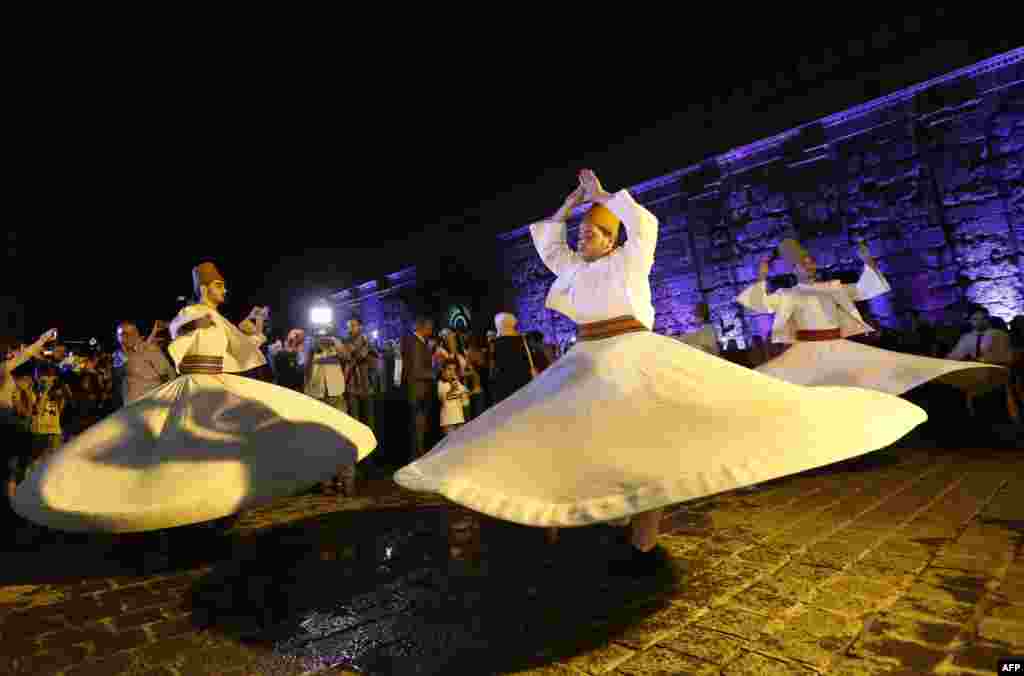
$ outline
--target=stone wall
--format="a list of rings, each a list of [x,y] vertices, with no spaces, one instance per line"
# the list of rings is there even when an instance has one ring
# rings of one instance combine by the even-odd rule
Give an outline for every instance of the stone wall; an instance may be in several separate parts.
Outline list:
[[[961,319],[968,303],[978,303],[1007,320],[1024,312],[1021,254],[1024,243],[1024,50],[1018,50],[729,153],[630,189],[636,198],[658,216],[661,224],[652,281],[658,333],[674,334],[695,329],[691,316],[697,301],[706,300],[718,322],[730,327],[723,335],[744,347],[753,334],[768,336],[771,317],[749,314],[734,299],[755,278],[759,260],[769,255],[781,238],[796,237],[812,252],[824,274],[853,281],[861,270],[855,243],[865,240],[893,287],[893,292],[860,306],[887,326],[899,327],[903,311],[916,307],[932,321]],[[561,343],[574,334],[572,323],[544,308],[545,293],[554,279],[535,254],[526,227],[500,237],[506,282],[514,291],[514,305],[523,329],[537,329]],[[782,260],[773,264],[773,285],[792,283]],[[579,215],[569,226],[570,245],[574,245]]]
[[[415,287],[417,280],[415,267],[411,267],[378,279],[334,293],[328,300],[334,311],[335,324],[341,333],[346,333],[346,323],[350,317],[357,317],[362,321],[364,333],[372,337],[376,331],[377,339],[385,341],[399,338],[407,327],[410,327],[414,319],[413,305],[406,296],[409,289]]]

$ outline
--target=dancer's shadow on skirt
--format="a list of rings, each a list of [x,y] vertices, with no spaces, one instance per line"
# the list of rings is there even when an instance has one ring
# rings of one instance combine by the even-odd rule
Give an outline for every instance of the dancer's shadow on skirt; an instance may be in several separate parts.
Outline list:
[[[197,582],[192,594],[193,619],[202,627],[231,637],[264,654],[265,674],[295,674],[342,665],[371,674],[501,674],[549,664],[607,644],[647,617],[670,604],[667,599],[683,582],[682,569],[670,563],[659,574],[640,580],[611,577],[606,570],[610,558],[622,552],[606,541],[614,529],[602,526],[562,530],[561,543],[548,550],[541,530],[484,519],[478,553],[470,562],[449,559],[448,521],[452,514],[447,508],[353,513],[336,513],[265,531],[236,544],[234,556]]]

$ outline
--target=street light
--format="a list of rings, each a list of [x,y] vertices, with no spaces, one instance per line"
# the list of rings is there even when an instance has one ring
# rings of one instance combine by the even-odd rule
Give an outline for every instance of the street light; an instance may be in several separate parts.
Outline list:
[[[312,307],[310,313],[310,320],[316,329],[318,334],[324,334],[333,322],[333,313],[332,309],[325,301],[321,300],[318,304]]]

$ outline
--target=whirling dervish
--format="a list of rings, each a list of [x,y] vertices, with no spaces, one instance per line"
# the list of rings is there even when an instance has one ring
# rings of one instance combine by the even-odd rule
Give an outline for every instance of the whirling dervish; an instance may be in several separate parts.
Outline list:
[[[844,460],[891,444],[927,419],[923,409],[893,396],[857,388],[804,388],[758,373],[653,332],[654,310],[649,280],[658,236],[658,219],[625,191],[606,193],[593,171],[583,170],[577,187],[553,216],[530,227],[537,254],[556,277],[545,304],[577,323],[578,341],[575,348],[505,400],[447,436],[426,455],[395,473],[396,482],[410,489],[439,493],[469,508],[500,519],[536,527],[568,527],[631,519],[632,551],[622,564],[626,574],[644,574],[659,564],[654,552],[663,507]],[[566,239],[566,222],[575,207],[591,203],[581,225],[578,252],[569,249]],[[625,226],[628,238],[619,246],[620,224]]]
[[[796,240],[786,239],[779,244],[778,251],[795,273],[798,283],[795,287],[768,293],[767,280],[772,259],[761,261],[758,280],[739,295],[736,301],[755,312],[774,313],[771,337],[773,342],[793,344],[786,352],[757,367],[757,371],[800,385],[854,386],[899,395],[932,380],[953,385],[972,395],[1006,382],[1008,372],[1004,368],[983,363],[948,360],[894,352],[851,341],[845,338],[871,332],[873,328],[864,321],[854,303],[871,299],[892,290],[865,244],[859,244],[858,253],[865,265],[857,284],[844,284],[836,280],[824,282],[817,281],[817,262]]]
[[[196,303],[183,308],[169,326],[173,339],[168,349],[181,376],[157,388],[86,430],[34,469],[17,490],[12,504],[17,513],[35,523],[62,531],[125,533],[147,531],[216,520],[280,497],[293,495],[331,476],[342,466],[356,463],[374,451],[377,441],[369,427],[332,407],[292,390],[236,374],[266,364],[258,347],[265,339],[260,328],[268,309],[256,308],[238,328],[217,311],[227,295],[224,279],[214,265],[206,261],[192,270]]]

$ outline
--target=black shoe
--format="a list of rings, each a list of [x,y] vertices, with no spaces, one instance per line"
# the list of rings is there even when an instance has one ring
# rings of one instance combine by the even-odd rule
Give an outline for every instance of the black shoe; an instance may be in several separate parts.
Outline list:
[[[609,571],[613,576],[634,577],[645,577],[654,575],[664,569],[667,563],[666,551],[658,545],[646,553],[630,545],[630,552],[626,558],[610,561],[609,566]]]

